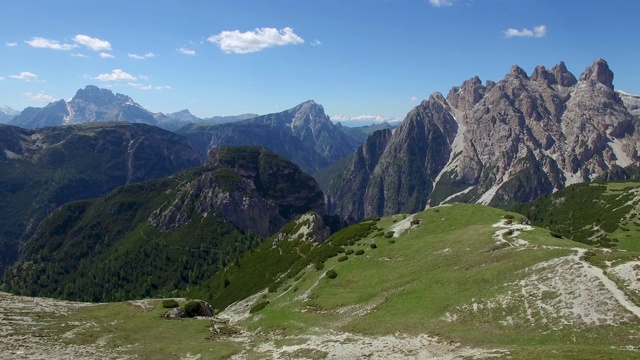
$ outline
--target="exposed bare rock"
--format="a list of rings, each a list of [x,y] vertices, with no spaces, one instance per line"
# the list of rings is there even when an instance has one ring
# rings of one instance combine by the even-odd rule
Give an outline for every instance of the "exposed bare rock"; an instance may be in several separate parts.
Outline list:
[[[554,66],[551,70],[556,78],[557,84],[563,87],[570,87],[576,84],[577,80],[575,76],[571,73],[567,69],[564,62],[561,62]]]
[[[358,218],[421,210],[426,204],[434,206],[444,202],[459,201],[505,206],[517,201],[527,201],[577,182],[590,181],[615,167],[624,167],[637,163],[640,134],[636,129],[639,121],[624,104],[620,94],[613,91],[613,74],[604,60],[598,59],[577,80],[561,61],[550,70],[537,66],[529,78],[523,69],[515,65],[501,81],[495,83],[488,81],[484,87],[477,76],[466,81],[460,86],[452,88],[446,100],[437,92],[409,113],[401,126],[395,130],[373,170],[365,187],[361,182],[357,187],[359,192],[341,200],[328,191],[338,213]],[[343,188],[353,189],[355,176],[352,170]],[[358,201],[365,201],[364,213],[358,210]],[[629,104],[634,103],[630,96],[624,96]]]
[[[589,80],[598,82],[613,90],[613,72],[610,70],[606,61],[602,59],[597,59],[592,66],[588,67],[585,71],[580,77],[580,81],[585,81]]]

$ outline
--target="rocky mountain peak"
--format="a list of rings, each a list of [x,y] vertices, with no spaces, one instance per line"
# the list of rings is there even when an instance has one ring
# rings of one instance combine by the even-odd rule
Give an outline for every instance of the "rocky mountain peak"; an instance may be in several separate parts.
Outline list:
[[[577,80],[575,76],[566,68],[565,63],[561,61],[561,62],[554,66],[551,70],[556,78],[557,84],[564,87],[570,87],[576,84]]]
[[[557,83],[557,81],[555,75],[550,71],[543,66],[539,65],[534,70],[530,78],[530,80],[538,82],[542,82],[547,84],[549,85],[553,85]]]
[[[609,89],[613,89],[613,80],[614,76],[608,65],[606,61],[600,58],[594,62],[592,66],[586,68],[585,72],[580,76],[580,81],[587,81],[591,80],[602,84],[609,88]]]
[[[97,106],[104,106],[109,105],[116,101],[116,97],[111,90],[99,88],[92,85],[88,85],[83,89],[79,89],[74,97],[71,101],[80,101],[96,105]]]
[[[449,104],[455,108],[465,111],[469,110],[482,99],[487,89],[482,84],[480,78],[476,76],[463,82],[461,86],[452,88],[449,92],[446,99]]]
[[[522,68],[517,65],[513,65],[510,71],[510,74],[515,75],[522,78],[527,79],[529,79],[527,74]]]

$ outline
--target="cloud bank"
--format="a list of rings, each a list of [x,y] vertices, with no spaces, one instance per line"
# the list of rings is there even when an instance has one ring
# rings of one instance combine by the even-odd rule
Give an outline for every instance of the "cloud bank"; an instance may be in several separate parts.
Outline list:
[[[538,25],[532,30],[525,28],[520,30],[512,28],[510,28],[504,31],[505,36],[509,38],[512,37],[531,37],[540,38],[545,36],[547,30],[545,25]]]
[[[191,56],[195,56],[196,54],[195,50],[191,50],[186,48],[179,48],[175,50],[182,54]]]
[[[29,82],[33,82],[38,81],[38,77],[37,75],[30,72],[21,72],[21,73],[14,75],[10,75],[11,78],[22,80]]]
[[[275,28],[258,28],[253,31],[241,32],[239,30],[229,31],[223,31],[219,34],[210,36],[207,40],[218,45],[223,52],[239,54],[251,53],[260,51],[270,47],[304,43],[304,41],[301,37],[294,33],[293,29],[288,26],[283,29],[279,30]]]
[[[429,0],[429,3],[434,7],[438,7],[451,6],[456,1],[454,0]]]
[[[107,73],[101,74],[93,78],[104,82],[117,81],[132,81],[136,80],[136,78],[130,74],[127,73],[120,69],[114,69],[111,73]]]

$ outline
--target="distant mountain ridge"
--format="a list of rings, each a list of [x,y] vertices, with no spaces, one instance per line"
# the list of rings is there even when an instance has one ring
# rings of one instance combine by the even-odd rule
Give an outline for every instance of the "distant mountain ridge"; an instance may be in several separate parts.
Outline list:
[[[312,173],[350,154],[359,145],[358,141],[342,132],[339,127],[333,124],[325,113],[324,108],[313,100],[309,100],[290,109],[279,113],[268,114],[237,122],[218,125],[192,124],[181,129],[177,132],[187,137],[202,154],[207,153],[210,149],[222,146],[238,146],[257,145],[266,147],[296,163],[305,171]]]
[[[20,113],[19,111],[15,110],[8,106],[4,105],[0,106],[0,123],[4,124],[7,123]]]
[[[95,122],[123,121],[131,123],[142,123],[159,127],[171,131],[175,131],[191,123],[220,123],[237,121],[257,116],[256,114],[245,114],[236,116],[216,117],[201,119],[191,114],[188,110],[184,110],[166,115],[162,113],[154,113],[144,108],[130,97],[119,93],[114,94],[111,90],[89,85],[83,89],[79,89],[70,101],[60,100],[53,102],[42,108],[28,107],[18,114],[11,115],[9,124],[27,129]]]
[[[220,124],[240,121],[256,117],[260,115],[251,113],[237,115],[227,116],[215,116],[207,118],[200,118],[192,114],[188,109],[185,109],[180,111],[172,113],[166,114],[166,116],[185,123],[199,123],[216,124]]]
[[[589,181],[611,169],[637,164],[640,131],[636,131],[639,119],[631,113],[613,87],[613,74],[605,60],[598,59],[577,79],[562,62],[550,69],[538,65],[530,77],[517,65],[499,82],[488,81],[483,85],[477,76],[466,81],[460,86],[452,88],[446,97],[437,92],[410,112],[400,126],[391,133],[387,130],[372,135],[356,153],[348,169],[327,186],[326,195],[331,211],[356,218],[414,212],[446,202],[459,201],[506,207],[513,203],[531,200],[543,194],[549,194],[570,184]]]

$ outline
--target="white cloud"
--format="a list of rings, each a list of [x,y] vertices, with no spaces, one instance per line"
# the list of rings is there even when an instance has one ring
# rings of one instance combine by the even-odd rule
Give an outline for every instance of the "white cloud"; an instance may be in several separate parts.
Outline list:
[[[109,81],[131,81],[136,80],[136,78],[120,69],[114,69],[111,73],[107,73],[101,74],[94,78],[95,79],[106,82]]]
[[[506,37],[534,37],[538,38],[546,36],[546,25],[540,25],[535,27],[534,27],[533,31],[529,29],[525,28],[520,30],[512,28],[507,29],[503,32]]]
[[[294,33],[293,29],[288,26],[283,29],[279,30],[275,28],[258,28],[253,31],[241,32],[239,30],[229,31],[223,31],[217,35],[210,36],[207,40],[218,45],[223,52],[240,54],[256,52],[263,50],[268,47],[304,43],[304,41],[301,37]]]
[[[16,42],[6,42],[5,45],[9,47],[14,47],[18,45]]]
[[[55,40],[48,39],[41,37],[34,37],[30,40],[24,42],[31,46],[37,48],[45,48],[57,50],[70,50],[78,46],[74,44],[60,44],[60,42]]]
[[[101,58],[115,58],[115,56],[111,54],[105,52],[101,52],[100,55]]]
[[[410,101],[414,102],[418,101],[418,98],[416,96],[412,96],[410,99]]]
[[[142,60],[148,58],[156,57],[157,55],[151,52],[148,52],[148,53],[144,55],[140,55],[129,53],[128,56],[129,57],[136,60]]]
[[[108,41],[90,37],[82,34],[78,34],[72,39],[77,43],[81,45],[85,46],[95,51],[108,51],[112,50],[111,45]]]
[[[314,46],[322,45],[322,42],[318,41],[320,40],[315,39],[310,43],[313,47]]]
[[[4,80],[5,78],[2,76],[0,76],[0,81]]]
[[[21,72],[20,74],[14,75],[10,75],[11,78],[22,80],[29,82],[33,82],[38,81],[38,77],[37,75],[30,72]]]
[[[180,53],[186,55],[195,56],[196,54],[195,50],[191,50],[186,48],[178,48],[180,49],[175,49]]]
[[[71,56],[76,57],[86,58],[90,57],[86,55],[81,53],[75,53],[71,54]]]
[[[456,1],[454,0],[429,0],[429,3],[434,7],[438,7],[451,6]]]
[[[44,103],[49,103],[54,101],[57,99],[52,96],[44,94],[44,92],[34,93],[28,92],[23,95],[31,100]]]

